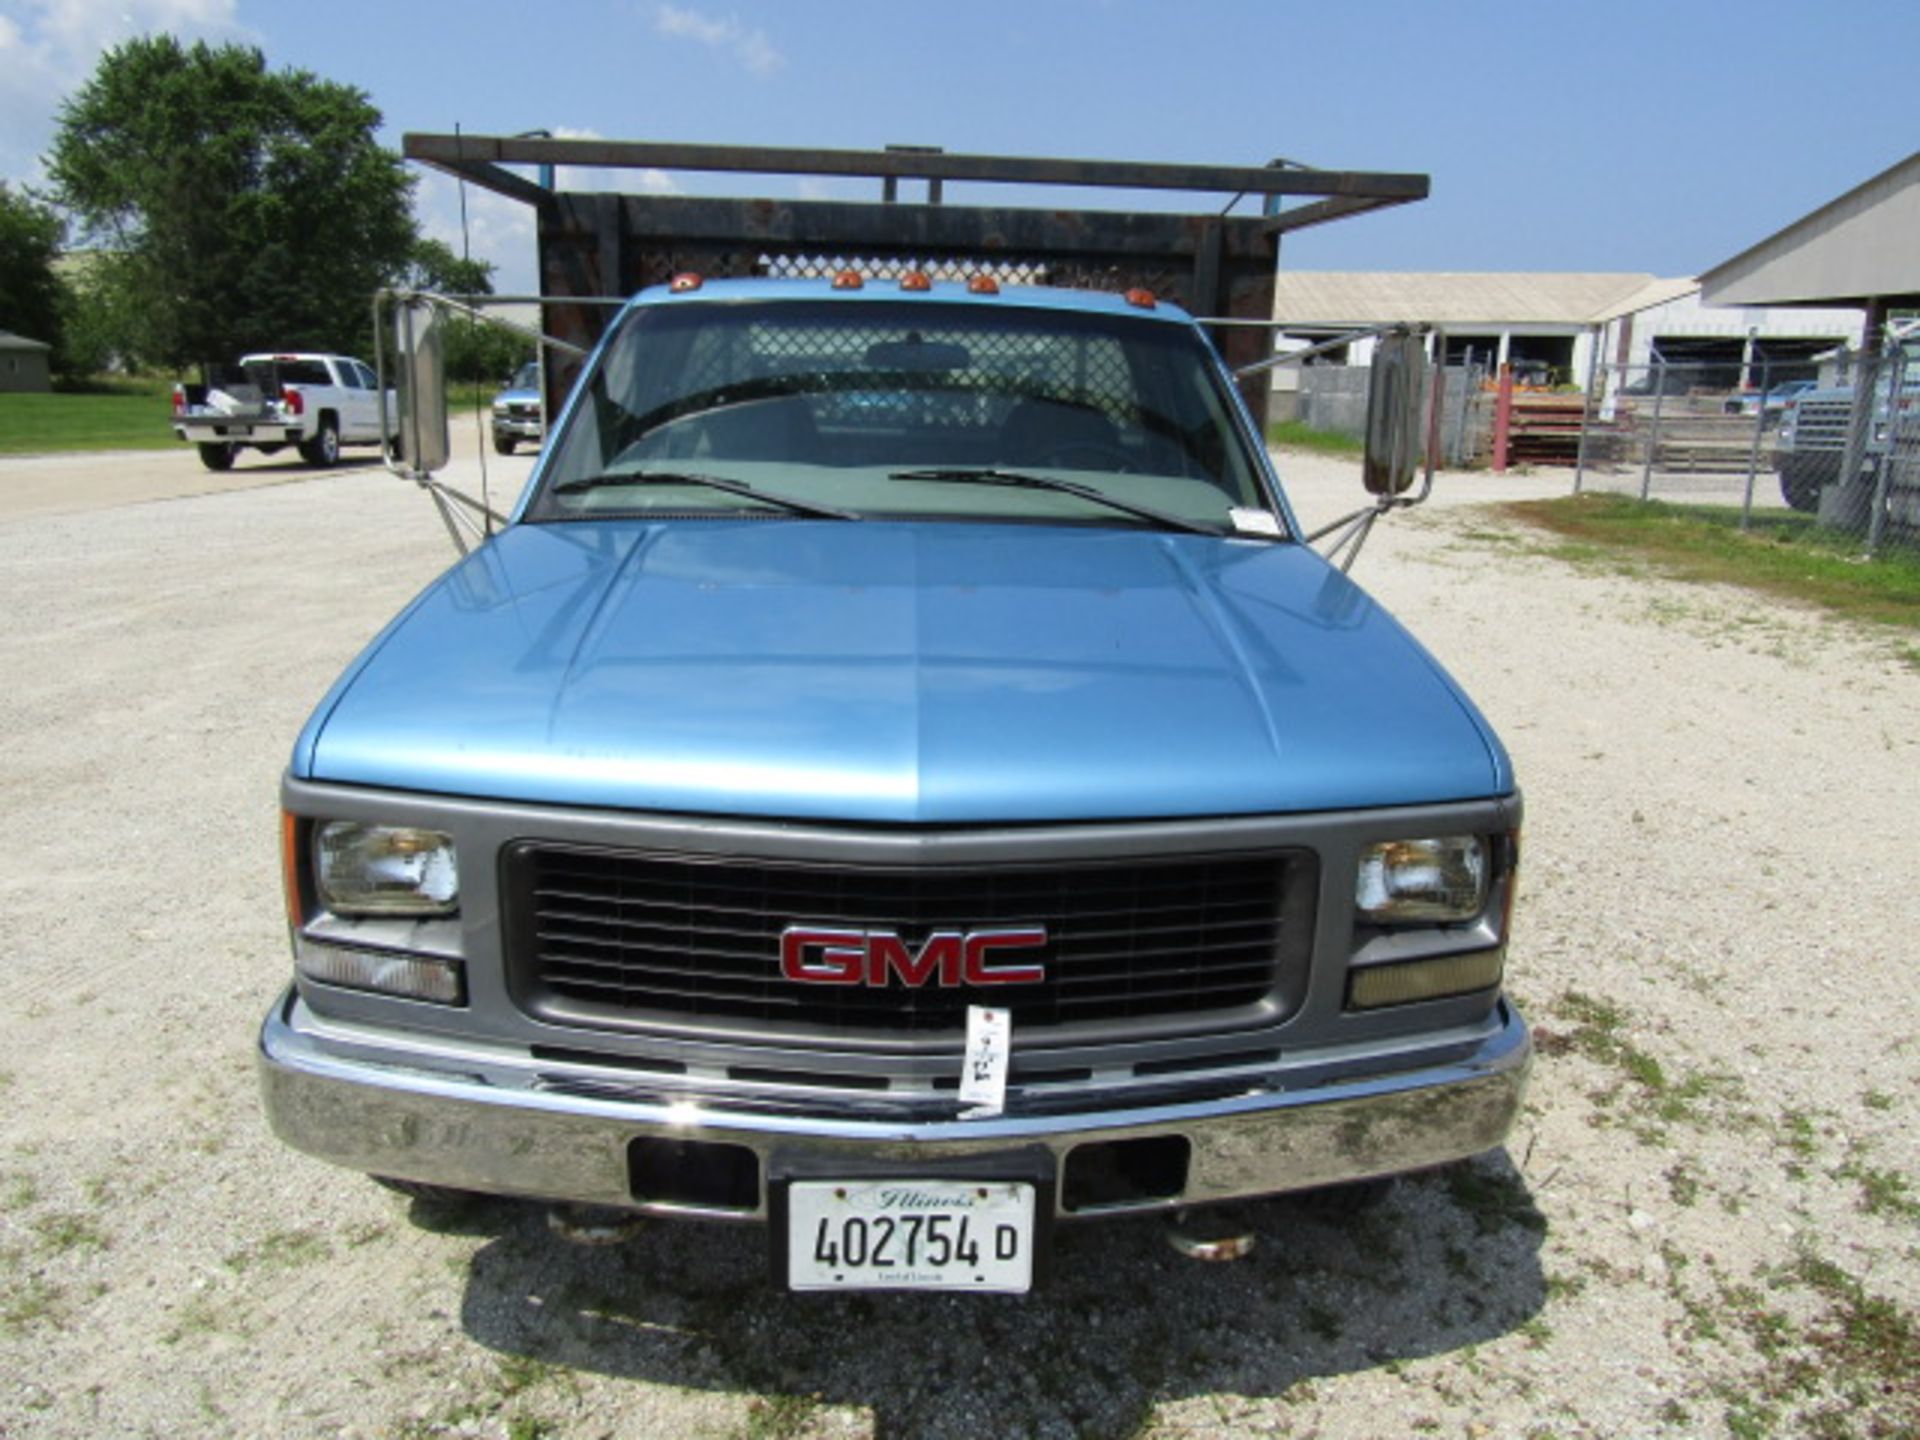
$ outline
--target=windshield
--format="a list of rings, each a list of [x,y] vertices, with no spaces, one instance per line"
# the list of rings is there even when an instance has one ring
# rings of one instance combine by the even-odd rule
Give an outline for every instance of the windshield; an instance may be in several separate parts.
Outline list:
[[[539,386],[539,369],[537,361],[529,361],[522,365],[514,374],[505,387],[510,390],[536,390]]]
[[[1201,528],[1228,530],[1231,508],[1268,506],[1212,353],[1191,327],[1158,319],[974,303],[787,300],[647,306],[630,311],[580,394],[527,518],[538,522],[615,514],[777,514],[754,496],[672,477],[712,477],[775,496],[857,514],[1127,525],[1153,524],[1155,515]],[[1043,483],[1004,484],[1009,474]]]

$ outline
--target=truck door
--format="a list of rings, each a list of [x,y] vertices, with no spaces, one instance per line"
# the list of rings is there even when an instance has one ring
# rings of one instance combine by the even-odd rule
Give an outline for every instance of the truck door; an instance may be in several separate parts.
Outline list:
[[[355,360],[340,358],[332,362],[339,375],[343,395],[342,440],[365,441],[377,439],[379,434],[379,416],[372,372]]]

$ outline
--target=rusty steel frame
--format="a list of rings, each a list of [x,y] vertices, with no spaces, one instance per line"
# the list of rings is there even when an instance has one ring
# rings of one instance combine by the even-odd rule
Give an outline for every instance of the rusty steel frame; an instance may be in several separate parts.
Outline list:
[[[715,277],[760,274],[779,262],[845,259],[856,263],[1025,268],[1050,283],[1121,289],[1143,286],[1201,316],[1270,321],[1281,235],[1294,229],[1425,198],[1430,184],[1426,175],[1318,170],[1283,162],[1256,167],[972,155],[903,147],[877,151],[805,149],[485,135],[407,134],[404,156],[536,208],[544,331],[589,350],[610,318],[602,309],[570,298],[632,293],[687,269]],[[875,179],[882,187],[878,202],[555,192],[503,167],[510,165],[645,169],[660,171]],[[1262,197],[1264,215],[945,204],[943,186],[953,183],[1195,192]],[[1244,367],[1272,353],[1263,330],[1221,325],[1212,333],[1229,366]],[[1268,377],[1256,371],[1240,382],[1257,418],[1264,418]],[[571,386],[575,364],[550,367],[551,400]],[[901,180],[926,181],[926,202],[900,200]],[[1286,197],[1318,197],[1290,209],[1278,207]]]

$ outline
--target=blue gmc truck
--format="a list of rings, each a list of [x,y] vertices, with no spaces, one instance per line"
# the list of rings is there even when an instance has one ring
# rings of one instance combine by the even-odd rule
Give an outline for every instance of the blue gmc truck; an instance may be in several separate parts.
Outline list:
[[[1522,812],[1507,753],[1470,700],[1406,631],[1303,540],[1245,398],[1202,323],[1155,293],[938,278],[912,263],[785,278],[681,275],[641,289],[604,324],[513,511],[374,639],[313,712],[283,777],[284,869],[295,969],[259,1040],[267,1114],[289,1145],[425,1196],[480,1191],[633,1216],[764,1222],[777,1282],[798,1289],[1028,1290],[1056,1221],[1161,1211],[1376,1179],[1498,1147],[1520,1106],[1530,1038],[1501,989]]]

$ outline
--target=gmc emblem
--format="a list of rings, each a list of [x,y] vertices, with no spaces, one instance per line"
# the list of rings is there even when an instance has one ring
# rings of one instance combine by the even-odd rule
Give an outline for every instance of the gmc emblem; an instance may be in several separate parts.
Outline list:
[[[916,988],[932,982],[944,987],[1031,984],[1045,980],[1045,967],[1039,963],[996,963],[994,957],[1001,952],[1036,949],[1047,944],[1047,930],[1037,926],[966,932],[954,930],[935,931],[915,950],[895,932],[839,929],[797,925],[787,928],[781,935],[781,968],[784,978],[799,983],[884,987],[894,982]]]

